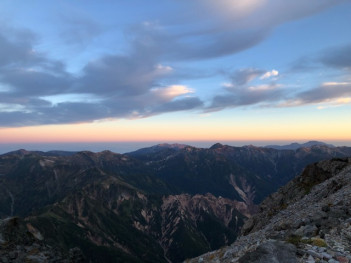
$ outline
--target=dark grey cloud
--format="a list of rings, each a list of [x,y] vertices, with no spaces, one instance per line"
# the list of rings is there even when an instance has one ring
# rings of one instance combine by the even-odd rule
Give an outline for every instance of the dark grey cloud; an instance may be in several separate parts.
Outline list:
[[[81,77],[75,77],[65,71],[65,64],[49,59],[33,50],[35,38],[29,35],[20,39],[16,38],[12,39],[0,33],[0,50],[11,55],[1,57],[0,72],[0,126],[17,126],[87,122],[109,118],[141,118],[172,111],[179,111],[200,108],[203,104],[196,96],[188,97],[191,91],[183,86],[173,86],[161,83],[173,71],[171,67],[159,63],[160,54],[155,43],[151,43],[147,37],[141,34],[137,34],[130,39],[130,52],[124,55],[109,55],[87,64],[84,68]],[[70,98],[70,94],[81,97],[81,101],[75,101],[77,98]],[[67,97],[63,100],[59,97],[63,95]],[[86,95],[91,99],[83,99]]]
[[[307,1],[299,0],[289,3],[283,2],[279,0],[269,0],[264,2],[256,0],[249,0],[245,2],[224,0],[215,1],[209,0],[196,0],[194,1],[178,1],[183,3],[183,8],[189,11],[182,14],[175,12],[176,17],[171,16],[169,19],[164,19],[165,24],[161,27],[156,23],[147,23],[142,26],[135,26],[127,33],[133,36],[138,35],[137,39],[148,43],[149,47],[155,46],[162,58],[169,61],[176,60],[193,60],[210,59],[237,53],[250,48],[265,40],[276,27],[289,21],[296,20],[312,15],[332,6],[346,1],[344,0],[331,1],[323,0],[315,0]]]
[[[260,69],[250,68],[246,68],[248,69],[243,69],[235,71],[231,76],[232,84],[241,86],[244,85],[253,80],[261,75],[263,75],[266,71]]]
[[[270,34],[270,30],[262,29],[257,30],[239,31],[225,32],[221,32],[209,34],[205,34],[201,36],[197,36],[192,42],[191,38],[186,41],[179,40],[173,43],[178,44],[173,47],[173,52],[166,53],[168,54],[166,55],[172,59],[180,59],[184,60],[197,59],[207,59],[219,57],[236,53],[245,50],[258,44]],[[198,43],[194,44],[190,43],[198,41]]]
[[[284,89],[278,85],[272,84],[234,89],[230,92],[221,94],[214,97],[211,105],[205,109],[208,112],[222,110],[228,108],[232,108],[244,106],[256,106],[261,105],[265,107],[295,107],[314,104],[317,105],[340,105],[350,103],[351,93],[351,82],[326,82],[315,88],[299,92],[294,94],[290,91]]]
[[[157,40],[161,49],[167,49],[167,55],[169,59],[180,59],[184,60],[197,59],[195,60],[213,58],[233,54],[249,48],[259,43],[268,37],[273,30],[279,25],[313,15],[333,6],[348,1],[346,0],[338,0],[334,1],[324,0],[309,0],[311,1],[298,0],[291,2],[286,2],[279,0],[269,0],[265,1],[255,0],[240,1],[234,0],[198,0],[190,1],[185,0],[181,1],[176,1],[183,4],[184,13],[175,12],[175,17],[171,16],[169,19],[171,24],[170,28],[180,24],[182,33],[178,34],[158,34]],[[201,25],[198,21],[206,21],[205,26]]]
[[[271,27],[264,28],[258,27],[241,30],[232,29],[228,30],[224,30],[219,28],[211,28],[207,30],[198,29],[186,34],[179,34],[173,33],[171,29],[167,32],[164,28],[152,23],[148,23],[131,27],[127,32],[128,37],[132,39],[132,43],[136,48],[139,44],[143,47],[147,46],[160,56],[164,60],[169,61],[210,59],[236,53],[249,48],[259,43],[267,37],[271,31]]]
[[[205,111],[217,111],[222,110],[226,108],[232,108],[244,106],[256,106],[259,104],[269,104],[273,105],[285,98],[286,94],[284,90],[280,88],[278,84],[271,83],[271,84],[255,86],[233,89],[229,92],[218,95],[214,97],[210,106]]]
[[[281,85],[276,83],[270,78],[278,76],[279,72],[275,70],[266,70],[255,68],[244,68],[226,74],[230,82],[223,84],[224,88],[221,93],[213,97],[211,104],[204,110],[209,112],[222,110],[226,108],[232,108],[246,106],[256,106],[260,104],[269,104],[273,105],[279,101],[283,100],[286,95],[286,91],[282,89]]]
[[[1,112],[0,117],[0,122],[3,126],[7,127],[14,126],[20,127],[21,126],[32,126],[46,124],[60,124],[69,123],[90,122],[94,120],[105,118],[107,114],[107,110],[104,106],[100,104],[82,103],[61,103],[57,105],[53,105],[49,104],[44,105],[44,103],[38,105],[33,103],[34,104],[27,105],[26,110],[28,111],[5,112]]]
[[[31,126],[38,125],[40,116],[37,114],[22,112],[23,111],[6,112],[0,111],[0,121],[1,127],[14,127]]]
[[[163,113],[168,112],[180,111],[196,109],[197,108],[202,108],[204,104],[203,103],[199,98],[193,97],[188,97],[190,98],[185,98],[168,102],[157,106],[151,110],[151,114]]]
[[[14,34],[10,33],[12,29],[4,27],[0,27],[1,32],[0,35],[0,67],[4,67],[19,63],[24,64],[28,64],[41,59],[34,55],[33,54],[32,43],[35,39],[34,35],[26,31],[19,31]]]
[[[300,104],[306,104],[319,103],[331,101],[336,99],[349,98],[351,97],[351,83],[347,82],[341,83],[343,82],[331,82],[329,83],[324,83],[318,87],[313,89],[298,93],[294,98],[293,101],[297,101]]]
[[[311,72],[316,69],[320,68],[320,65],[316,64],[315,59],[314,59],[309,56],[305,56],[301,57],[291,63],[290,64],[289,72],[292,73]]]
[[[310,71],[314,70],[319,69],[326,66],[332,68],[343,70],[351,70],[351,44],[346,44],[348,45],[338,46],[334,47],[325,49],[315,54],[303,56],[296,60],[292,63],[290,71],[293,72]]]
[[[328,66],[333,67],[344,69],[351,69],[351,44],[348,44],[348,45],[340,47],[336,47],[325,51],[323,55],[321,56],[320,61],[324,64]]]
[[[63,93],[68,91],[72,82],[72,78],[68,74],[60,75],[54,75],[50,73],[46,72],[23,68],[11,68],[13,69],[0,70],[0,79],[2,83],[5,83],[11,87],[13,87],[9,93],[15,96],[44,96],[58,94]]]
[[[135,95],[147,92],[152,86],[156,85],[157,77],[162,75],[162,70],[157,64],[154,58],[148,58],[143,55],[139,56],[135,55],[129,56],[107,56],[99,60],[89,64],[83,70],[85,76],[81,79],[80,86],[77,88],[81,91],[96,93],[128,95]]]

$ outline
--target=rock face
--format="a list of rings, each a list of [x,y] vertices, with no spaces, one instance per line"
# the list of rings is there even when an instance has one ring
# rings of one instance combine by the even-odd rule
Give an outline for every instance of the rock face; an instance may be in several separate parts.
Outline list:
[[[242,236],[230,246],[201,256],[187,262],[331,262],[351,262],[351,158],[335,159],[328,161],[324,161],[308,166],[300,176],[296,178],[263,201],[260,207],[260,212],[247,221],[242,230]],[[278,260],[279,253],[273,251],[281,251],[276,247],[279,243],[282,247],[282,251],[286,251],[289,257]]]
[[[288,263],[295,263],[297,262],[295,254],[296,254],[296,248],[294,245],[285,243],[280,241],[268,241],[258,246],[254,251],[246,253],[244,256],[239,259],[239,263],[283,263],[281,262]]]
[[[29,224],[26,225],[22,220],[16,217],[0,220],[0,262],[4,263],[11,262],[16,262],[20,263],[25,262],[40,263],[49,262],[72,263],[83,263],[88,261],[83,256],[79,248],[73,248],[66,254],[56,247],[54,248],[44,243],[40,233]]]

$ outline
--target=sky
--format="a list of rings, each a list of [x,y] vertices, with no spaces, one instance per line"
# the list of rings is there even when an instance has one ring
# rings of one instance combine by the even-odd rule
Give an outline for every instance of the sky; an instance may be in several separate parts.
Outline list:
[[[230,142],[260,144],[275,142],[318,140],[351,146],[351,0],[297,0],[293,1],[273,0],[114,0],[67,0],[55,1],[35,0],[31,1],[1,0],[0,5],[0,152],[23,145],[40,148],[46,145],[62,149],[81,147],[93,150],[120,144],[142,145],[159,142]]]

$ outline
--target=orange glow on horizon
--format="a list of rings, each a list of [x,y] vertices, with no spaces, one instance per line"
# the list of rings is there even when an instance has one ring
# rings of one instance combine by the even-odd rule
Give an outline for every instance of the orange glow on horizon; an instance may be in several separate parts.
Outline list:
[[[197,120],[180,123],[176,121],[164,122],[163,123],[143,120],[125,120],[114,122],[102,122],[82,124],[66,125],[54,125],[14,128],[0,128],[0,143],[34,143],[67,142],[113,142],[146,141],[172,141],[176,142],[183,141],[268,141],[309,140],[335,140],[333,141],[351,140],[351,125],[340,127],[325,123],[312,124],[304,123],[298,125],[285,123],[269,123],[265,124],[259,123],[254,124],[250,123],[238,124],[225,122],[213,123],[210,125],[205,121]]]

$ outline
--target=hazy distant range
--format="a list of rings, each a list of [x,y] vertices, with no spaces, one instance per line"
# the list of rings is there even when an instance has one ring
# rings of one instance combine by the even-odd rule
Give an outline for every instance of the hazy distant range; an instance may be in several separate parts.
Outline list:
[[[59,150],[68,151],[86,151],[99,152],[105,150],[109,150],[116,153],[124,153],[134,151],[138,149],[164,143],[172,144],[173,143],[186,144],[192,146],[203,148],[210,148],[213,144],[218,143],[234,146],[254,145],[255,146],[278,145],[285,145],[296,142],[299,143],[303,143],[309,140],[299,141],[223,141],[217,140],[219,141],[156,141],[122,142],[83,142],[71,143],[73,142],[65,143],[17,143],[0,143],[0,154],[1,154],[20,149],[24,149],[32,151],[36,150],[41,151]],[[351,146],[351,141],[330,141],[328,140],[323,142],[337,146]]]

